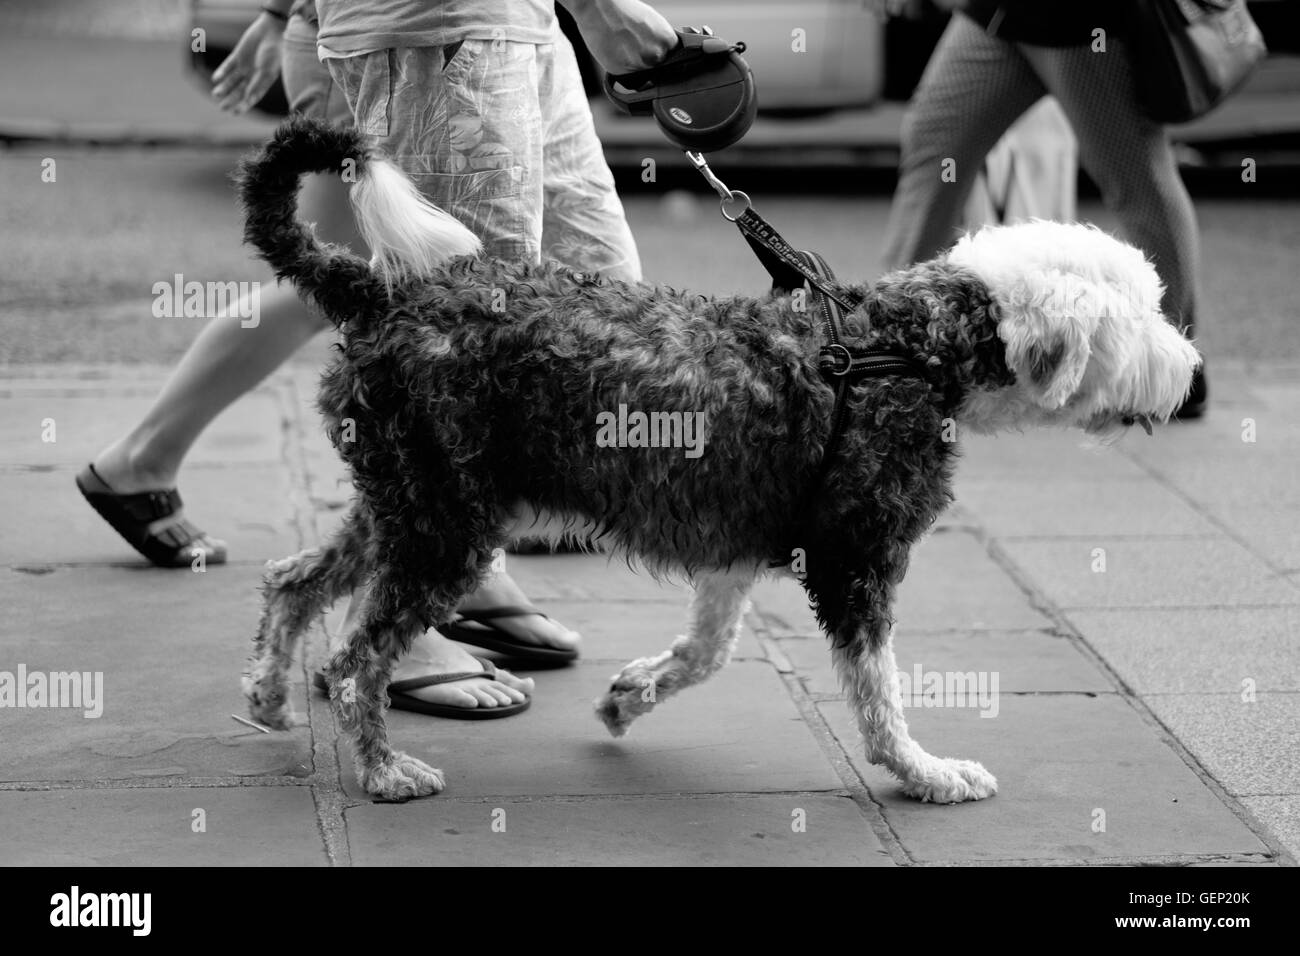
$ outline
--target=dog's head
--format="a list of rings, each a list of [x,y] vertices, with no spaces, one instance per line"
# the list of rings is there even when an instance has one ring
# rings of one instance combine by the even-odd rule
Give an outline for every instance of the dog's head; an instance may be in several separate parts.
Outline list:
[[[1017,379],[1013,387],[970,390],[958,418],[976,431],[1054,424],[1080,427],[1104,438],[1115,437],[1126,425],[1166,421],[1186,397],[1201,356],[1160,311],[1162,287],[1154,268],[1138,250],[1091,226],[1035,221],[1012,226],[988,228],[960,240],[947,257],[952,264],[971,270],[985,282],[999,307],[998,335],[1004,345],[1006,363]]]

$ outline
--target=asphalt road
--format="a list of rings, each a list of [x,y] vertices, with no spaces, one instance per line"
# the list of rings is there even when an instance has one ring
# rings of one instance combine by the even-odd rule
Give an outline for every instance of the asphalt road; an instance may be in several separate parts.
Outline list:
[[[267,270],[240,245],[240,222],[227,176],[239,153],[233,150],[102,150],[31,146],[0,151],[0,221],[8,226],[0,234],[0,361],[25,363],[75,361],[164,362],[179,356],[195,333],[201,319],[157,319],[151,314],[152,284],[181,273],[189,280],[267,280]],[[1201,342],[1210,357],[1285,359],[1300,356],[1300,338],[1295,329],[1296,248],[1300,247],[1300,199],[1251,199],[1251,185],[1243,183],[1239,200],[1220,195],[1197,202],[1203,231]],[[715,200],[704,194],[639,192],[627,198],[628,214],[642,251],[646,275],[654,280],[707,293],[756,292],[764,287],[766,277],[732,227],[717,215]],[[888,195],[770,195],[751,188],[760,209],[796,245],[820,249],[843,277],[868,277],[878,271]],[[1082,216],[1113,227],[1113,218],[1096,203],[1083,202]],[[47,160],[54,160],[55,181],[41,179]]]

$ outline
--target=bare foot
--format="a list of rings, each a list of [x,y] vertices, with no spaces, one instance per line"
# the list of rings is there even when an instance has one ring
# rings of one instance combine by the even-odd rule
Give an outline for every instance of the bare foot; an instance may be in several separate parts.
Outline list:
[[[580,635],[555,621],[540,614],[493,619],[493,626],[525,642],[541,646],[570,650],[575,649],[581,640]],[[476,591],[462,601],[460,611],[480,611],[508,605],[531,605],[530,601],[512,578],[503,571],[487,577]]]
[[[468,678],[451,683],[409,689],[404,693],[427,702],[469,709],[503,706],[524,702],[534,689],[535,683],[531,678],[521,678],[499,668],[493,678]],[[415,640],[409,652],[398,660],[391,679],[397,681],[437,674],[482,671],[482,666],[468,650],[430,630]]]
[[[150,491],[167,490],[175,487],[177,474],[175,469],[161,469],[150,467],[132,457],[123,441],[119,441],[102,451],[93,461],[96,472],[118,494],[132,494]]]

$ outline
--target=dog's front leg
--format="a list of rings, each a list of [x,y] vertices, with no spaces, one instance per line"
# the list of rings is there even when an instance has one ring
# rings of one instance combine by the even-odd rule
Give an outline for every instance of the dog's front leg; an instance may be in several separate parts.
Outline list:
[[[836,582],[819,588],[810,580],[809,587],[818,603],[819,613],[833,640],[833,662],[863,737],[868,761],[885,767],[901,780],[905,794],[925,802],[950,803],[982,799],[997,792],[997,780],[980,763],[930,755],[910,736],[904,714],[893,647],[890,608],[893,591],[888,575],[878,568],[856,578],[870,583],[854,586],[848,600],[837,601],[835,592],[845,587],[850,575],[841,575]]]
[[[678,691],[703,681],[726,664],[740,635],[743,616],[756,572],[713,572],[699,574],[691,606],[692,618],[686,635],[678,637],[666,652],[629,663],[615,676],[607,693],[595,702],[596,713],[614,736],[622,736],[637,717],[650,711],[660,702]]]
[[[367,591],[357,625],[323,668],[329,685],[331,708],[341,730],[352,740],[358,779],[366,791],[385,800],[399,801],[441,792],[446,785],[441,771],[389,745],[385,722],[388,683],[395,661],[424,627],[408,608],[395,601],[381,574]]]

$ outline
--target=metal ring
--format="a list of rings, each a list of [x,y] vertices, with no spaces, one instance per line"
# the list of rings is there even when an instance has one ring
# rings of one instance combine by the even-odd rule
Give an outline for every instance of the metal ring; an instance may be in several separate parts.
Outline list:
[[[827,351],[838,349],[844,353],[845,359],[845,365],[843,371],[831,370],[831,374],[837,377],[842,377],[848,374],[852,368],[852,353],[843,345],[836,342],[825,347]]]
[[[742,215],[752,207],[752,202],[748,194],[742,191],[737,190],[732,192],[729,196],[723,198],[720,202],[721,215],[730,222],[734,222]],[[739,200],[743,201],[744,206],[736,216],[728,215],[727,208],[727,203]]]

